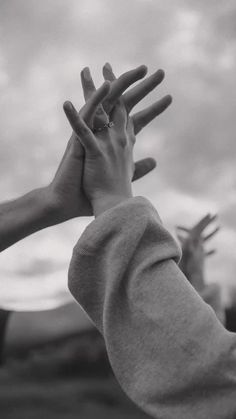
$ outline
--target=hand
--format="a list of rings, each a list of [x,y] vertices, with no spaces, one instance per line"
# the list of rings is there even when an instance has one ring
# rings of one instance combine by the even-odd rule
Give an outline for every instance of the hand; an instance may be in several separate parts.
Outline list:
[[[195,288],[200,292],[204,289],[205,285],[204,274],[204,266],[205,256],[211,255],[215,253],[215,250],[206,251],[204,248],[204,243],[214,236],[218,231],[219,227],[215,228],[211,233],[205,236],[202,234],[206,227],[212,223],[216,219],[216,215],[213,216],[208,214],[200,220],[194,227],[189,229],[181,226],[177,227],[179,231],[178,233],[178,237],[181,243],[182,249],[182,258],[179,265],[181,269],[185,275]]]
[[[141,82],[136,86],[124,93],[129,86],[146,75],[147,69],[145,66],[141,66],[135,69],[122,74],[118,79],[116,79],[109,63],[107,63],[103,68],[104,79],[111,81],[111,86],[110,91],[98,109],[93,122],[93,125],[90,125],[91,128],[102,125],[107,122],[107,115],[109,116],[117,100],[121,97],[128,115],[129,115],[134,106],[138,103],[161,83],[164,77],[164,73],[163,70],[159,70]],[[145,126],[161,113],[171,104],[172,100],[171,96],[167,95],[150,106],[130,117],[131,123],[133,125],[134,135],[138,134]],[[155,161],[151,158],[147,158],[135,163],[135,169],[133,177],[133,180],[138,179],[146,174],[156,166]],[[89,99],[96,89],[93,82],[89,69],[85,68],[81,73],[81,79],[85,100]],[[83,117],[83,112],[81,112],[81,116]]]
[[[135,139],[133,130],[133,126],[127,119],[127,112],[121,100],[118,100],[113,108],[111,115],[114,126],[97,128],[93,132],[81,117],[81,112],[78,113],[70,102],[64,103],[64,110],[71,125],[85,149],[85,155],[83,179],[83,186],[87,196],[91,203],[95,216],[101,213],[128,198],[132,197],[131,182],[134,170],[133,157],[132,153]],[[105,82],[102,88],[105,92],[109,82]],[[96,90],[89,99],[90,101],[96,94]],[[105,111],[102,116],[106,116]]]
[[[76,135],[72,135],[63,158],[55,176],[53,180],[49,186],[34,190],[23,196],[15,200],[0,204],[0,252],[20,240],[38,231],[50,226],[55,225],[76,216],[92,214],[92,208],[82,189],[82,179],[84,155],[84,150],[81,146]],[[88,101],[84,107],[84,111],[87,116],[88,120],[92,119],[99,103],[104,99],[109,90],[109,82],[106,82]]]
[[[50,185],[46,188],[47,190],[48,202],[50,202],[50,207],[54,209],[54,214],[55,222],[62,222],[77,216],[85,216],[92,215],[93,211],[90,203],[84,192],[82,185],[82,181],[84,158],[84,149],[78,139],[77,135],[73,132],[61,162],[54,178]],[[93,119],[97,106],[106,95],[109,90],[109,83],[106,83],[106,85],[101,87],[87,102],[82,109],[83,113],[85,117],[85,121],[89,122]]]
[[[81,216],[88,216],[93,214],[91,205],[84,192],[82,185],[82,179],[84,156],[84,150],[75,133],[73,132],[61,162],[54,178],[47,190],[51,207],[55,208],[55,215],[58,219],[58,222],[62,222],[74,217]],[[142,66],[137,69],[125,73],[117,80],[113,82],[104,106],[111,109],[120,95],[133,83],[146,75],[146,67]],[[137,103],[152,90],[163,80],[164,74],[162,70],[158,71],[124,95],[126,109],[131,110],[133,106]],[[133,116],[133,121],[135,132],[138,132],[154,118],[168,107],[171,102],[170,96],[167,96],[162,99],[143,111]],[[156,166],[156,161],[152,158],[145,158],[135,163],[135,168],[133,181],[145,175]],[[83,70],[81,77],[86,101],[95,90],[90,74],[88,78]],[[92,127],[94,114],[90,112],[90,106],[85,105],[81,110],[80,114],[87,123]],[[112,71],[109,77],[108,76],[109,70],[108,66],[106,77],[114,78]],[[107,70],[104,66],[104,74]]]

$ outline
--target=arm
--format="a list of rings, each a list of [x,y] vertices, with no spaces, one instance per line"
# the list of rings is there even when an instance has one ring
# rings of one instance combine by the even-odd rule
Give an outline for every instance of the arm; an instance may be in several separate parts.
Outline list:
[[[94,214],[91,205],[82,187],[82,178],[84,158],[84,150],[79,141],[77,135],[73,133],[67,145],[65,152],[53,181],[47,187],[34,190],[17,199],[0,205],[0,252],[22,239],[40,230],[79,216],[88,216]],[[96,114],[98,104],[103,103],[105,108],[111,110],[120,96],[132,84],[145,76],[147,70],[145,66],[141,66],[136,69],[126,72],[116,80],[109,66],[104,66],[104,77],[111,80],[110,91],[102,88],[96,92],[90,74],[83,71],[81,76],[85,97],[87,102],[80,112],[86,122],[92,125],[93,119]],[[163,71],[159,70],[133,88],[126,92],[123,99],[128,113],[137,103],[160,84],[164,77]],[[153,119],[165,110],[171,104],[171,96],[166,96],[149,107],[132,116],[135,133],[137,133]],[[150,157],[135,163],[133,180],[139,179],[155,167],[155,161]],[[96,94],[91,99],[91,93]]]
[[[69,272],[69,287],[76,300],[82,305],[98,328],[103,333],[111,364],[121,385],[131,399],[153,417],[160,418],[205,419],[213,417],[229,419],[236,416],[236,337],[225,330],[217,319],[213,310],[200,298],[179,269],[176,263],[180,255],[178,246],[162,225],[156,212],[149,202],[142,198],[132,198],[100,215],[85,231],[74,250]]]
[[[74,250],[69,272],[69,287],[76,300],[83,306],[104,337],[111,364],[122,387],[134,402],[156,418],[205,419],[213,416],[222,419],[234,419],[236,412],[236,339],[234,335],[226,331],[216,317],[211,307],[205,303],[185,278],[176,263],[180,255],[179,248],[168,232],[164,229],[154,208],[144,198],[132,198],[131,180],[133,163],[132,152],[134,141],[134,131],[124,110],[124,104],[119,102],[112,113],[114,125],[110,128],[104,126],[98,131],[92,132],[76,112],[70,102],[65,105],[66,114],[85,149],[85,158],[83,184],[92,205],[96,219],[85,231]]]
[[[51,226],[60,222],[60,218],[57,216],[56,207],[53,206],[53,202],[50,202],[50,196],[47,189],[42,188],[33,191],[17,199],[0,204],[0,251],[1,251],[27,236],[46,227]]]

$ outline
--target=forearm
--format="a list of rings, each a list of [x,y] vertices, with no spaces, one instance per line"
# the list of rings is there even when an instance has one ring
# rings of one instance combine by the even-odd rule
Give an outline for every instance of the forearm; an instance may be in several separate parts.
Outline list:
[[[236,411],[234,400],[236,393],[236,361],[234,353],[236,344],[234,335],[229,334],[220,324],[209,306],[205,304],[180,271],[176,263],[179,256],[179,250],[174,240],[163,227],[155,210],[146,200],[135,198],[99,216],[87,229],[75,248],[69,272],[69,287],[73,295],[85,309],[104,336],[111,364],[117,377],[123,388],[131,398],[148,413],[158,418],[165,417],[205,419],[214,415],[220,418],[233,418]]]
[[[22,239],[40,230],[58,223],[60,222],[55,205],[54,206],[50,200],[47,188],[42,188],[40,189],[36,189],[17,199],[0,204],[0,252]]]

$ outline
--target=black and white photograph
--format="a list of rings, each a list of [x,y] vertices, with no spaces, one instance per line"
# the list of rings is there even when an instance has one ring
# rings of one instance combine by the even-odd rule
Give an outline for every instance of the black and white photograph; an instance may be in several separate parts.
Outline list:
[[[236,419],[236,0],[230,0],[34,0],[0,0],[0,367],[0,419]]]

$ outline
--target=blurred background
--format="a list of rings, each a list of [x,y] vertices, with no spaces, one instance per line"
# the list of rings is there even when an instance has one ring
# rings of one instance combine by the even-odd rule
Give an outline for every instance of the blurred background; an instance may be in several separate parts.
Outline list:
[[[109,60],[117,75],[142,63],[148,66],[149,74],[160,68],[165,69],[166,77],[162,85],[142,102],[138,110],[169,92],[173,97],[173,104],[137,137],[136,159],[151,156],[157,159],[157,169],[134,185],[134,194],[146,196],[156,207],[165,225],[174,233],[176,224],[192,225],[207,212],[218,213],[221,230],[213,241],[218,253],[207,260],[206,281],[220,284],[226,304],[235,299],[236,275],[236,177],[235,166],[236,156],[235,127],[236,5],[235,0],[164,0],[128,0],[119,2],[114,0],[48,0],[44,2],[33,0],[0,0],[0,122],[1,142],[0,165],[0,195],[2,201],[18,197],[32,189],[48,184],[52,180],[70,135],[70,129],[62,109],[63,101],[70,99],[79,107],[84,103],[80,82],[80,71],[85,66],[89,66],[97,86],[102,83],[102,65]],[[15,360],[11,366],[2,370],[3,383],[2,392],[6,401],[3,418],[21,418],[21,413],[6,408],[21,399],[17,388],[14,403],[7,396],[8,389],[12,387],[12,376],[28,381],[34,395],[29,399],[26,385],[23,399],[32,400],[32,411],[22,413],[22,418],[53,417],[53,413],[64,412],[61,417],[75,418],[68,405],[58,401],[58,393],[74,394],[77,413],[82,399],[77,397],[72,390],[72,379],[65,389],[65,380],[60,390],[57,377],[75,368],[67,366],[70,358],[79,361],[78,371],[87,360],[95,376],[103,361],[110,388],[111,373],[100,338],[81,308],[74,303],[67,289],[67,271],[73,247],[90,219],[82,218],[39,232],[0,254],[0,308],[20,313],[10,316],[6,337],[8,353],[28,353],[27,364]],[[33,388],[33,376],[39,384],[39,371],[47,371],[54,358],[58,368],[60,356],[64,359],[66,366],[57,376],[52,387],[47,373],[42,379],[42,388],[48,383],[47,396],[52,391],[59,405],[52,406],[46,397],[45,411],[37,417],[37,397],[38,387]],[[29,348],[62,338],[62,352],[55,359],[55,346],[33,353]],[[122,394],[121,399],[124,406],[123,417],[142,414],[133,409]],[[113,392],[107,402],[108,414],[115,418],[114,396]],[[91,412],[106,418],[104,411],[89,410],[89,406],[80,417],[90,418]],[[102,399],[92,386],[92,393],[97,407]],[[118,395],[118,385],[114,379],[114,393]],[[97,350],[91,355],[95,340]]]
[[[216,244],[219,253],[208,264],[208,279],[220,282],[225,290],[236,283],[236,265],[235,250],[236,246],[235,141],[235,123],[236,5],[234,0],[211,0],[207,1],[171,0],[163,2],[155,0],[130,0],[123,2],[108,0],[48,0],[44,3],[33,0],[0,0],[0,101],[1,107],[0,120],[1,134],[0,195],[2,200],[14,198],[36,187],[48,184],[54,175],[70,135],[70,129],[62,109],[63,100],[70,99],[79,107],[84,103],[80,83],[80,70],[88,64],[98,86],[102,83],[101,66],[110,60],[117,75],[140,64],[147,64],[150,73],[161,67],[166,71],[165,82],[144,101],[140,108],[169,92],[173,95],[173,105],[139,135],[136,148],[136,157],[154,156],[157,161],[157,169],[134,186],[135,193],[149,198],[157,208],[165,224],[171,229],[178,223],[190,225],[207,212],[218,212],[222,228]],[[43,231],[25,240],[0,255],[1,305],[19,310],[47,309],[62,304],[70,299],[67,289],[67,270],[73,246],[90,219],[77,219],[60,226]]]

